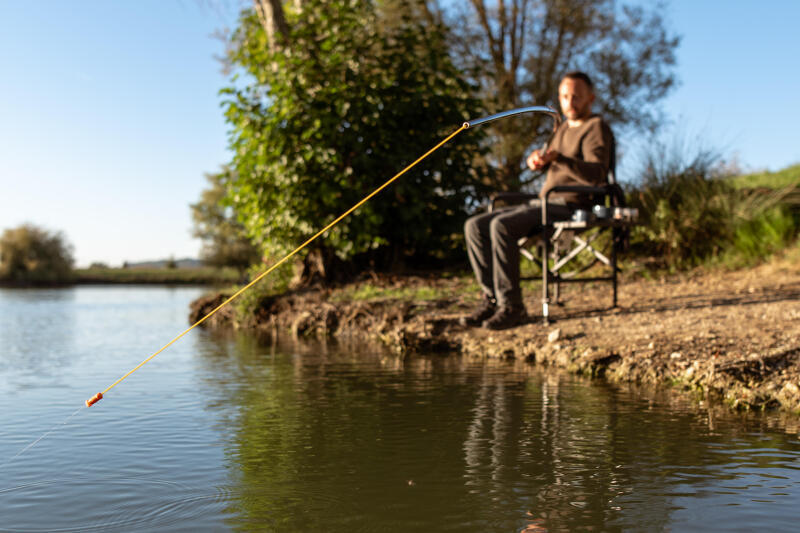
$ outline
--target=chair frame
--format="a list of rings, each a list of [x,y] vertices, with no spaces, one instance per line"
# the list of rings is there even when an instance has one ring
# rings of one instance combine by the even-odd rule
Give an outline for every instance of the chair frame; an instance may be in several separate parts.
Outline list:
[[[549,284],[554,283],[554,303],[559,304],[560,283],[610,282],[612,286],[612,309],[618,306],[618,279],[617,252],[623,241],[623,232],[632,225],[632,221],[612,218],[607,218],[583,221],[557,221],[547,224],[547,200],[550,194],[556,192],[573,192],[587,194],[603,199],[602,205],[606,205],[610,208],[625,206],[624,195],[610,176],[609,184],[601,187],[566,186],[556,186],[546,193],[542,208],[542,218],[543,222],[541,238],[542,252],[540,264],[542,268],[542,313],[544,324],[550,324],[549,307],[550,303]],[[591,252],[595,258],[594,265],[598,261],[611,268],[607,276],[574,277],[581,272],[562,274],[561,269],[584,250]],[[592,243],[605,229],[610,229],[612,234],[609,257],[593,247]],[[558,255],[558,238],[566,231],[576,231],[571,240],[578,244],[563,256]],[[587,239],[580,238],[579,234],[593,228],[601,228],[600,232]],[[549,246],[552,242],[555,254],[554,263],[551,267],[548,261],[550,253]]]
[[[519,242],[521,255],[540,265],[542,272],[542,315],[545,326],[550,323],[550,305],[551,301],[549,285],[554,284],[554,303],[559,304],[560,283],[610,282],[613,288],[612,299],[612,309],[618,306],[618,279],[617,252],[624,242],[628,230],[636,221],[629,219],[607,218],[578,221],[571,220],[547,222],[547,210],[548,200],[551,193],[566,192],[578,193],[593,198],[593,203],[608,206],[611,210],[615,207],[625,207],[625,197],[615,178],[615,151],[612,146],[610,166],[606,184],[601,186],[557,186],[547,191],[542,203],[542,226],[541,233],[538,237],[541,244],[541,258],[537,257],[532,251],[527,249],[528,242],[533,235],[523,237]],[[596,259],[590,266],[594,265],[599,261],[611,268],[608,276],[575,277],[590,267],[577,272],[561,273],[562,268],[585,250],[591,252]],[[517,192],[503,192],[492,196],[489,211],[495,210],[498,201],[517,205],[540,197],[536,194]],[[607,228],[613,233],[609,257],[592,246],[593,241]],[[569,232],[576,232],[570,236],[570,244],[577,243],[575,247],[570,249],[564,256],[559,256],[559,239]],[[601,228],[601,231],[586,239],[578,235],[592,228]],[[549,265],[550,247],[551,243],[555,255],[553,266]],[[537,278],[523,277],[528,280]]]

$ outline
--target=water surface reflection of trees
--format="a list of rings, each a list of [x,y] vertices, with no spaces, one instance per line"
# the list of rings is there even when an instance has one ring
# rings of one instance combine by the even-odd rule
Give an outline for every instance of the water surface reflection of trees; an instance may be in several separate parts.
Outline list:
[[[317,346],[286,349],[260,344],[249,336],[211,341],[205,350],[205,364],[219,367],[208,374],[224,378],[215,385],[228,405],[237,406],[235,414],[224,420],[224,431],[231,433],[228,454],[234,485],[230,524],[239,529],[310,530],[456,530],[463,531],[579,530],[619,531],[632,528],[659,530],[670,527],[676,499],[711,479],[724,479],[728,455],[708,453],[714,443],[739,438],[749,442],[746,426],[728,423],[717,429],[702,411],[664,409],[642,397],[568,375],[503,364],[468,363],[458,358],[403,358]]]

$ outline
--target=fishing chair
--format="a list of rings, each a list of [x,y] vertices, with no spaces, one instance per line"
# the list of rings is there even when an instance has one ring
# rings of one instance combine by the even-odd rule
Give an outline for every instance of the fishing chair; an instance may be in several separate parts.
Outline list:
[[[630,228],[635,222],[636,212],[626,208],[625,196],[615,177],[615,148],[612,144],[607,184],[598,187],[584,186],[557,186],[548,191],[542,203],[542,233],[531,234],[519,240],[520,252],[523,257],[539,265],[542,273],[542,313],[544,324],[549,324],[550,284],[553,284],[554,303],[560,305],[560,283],[611,282],[613,289],[613,307],[617,306],[618,271],[617,256],[627,245]],[[585,211],[571,220],[547,222],[547,203],[550,193],[571,192],[591,197],[593,206],[601,206],[606,209],[596,209],[601,216]],[[536,194],[517,192],[505,192],[494,195],[491,200],[490,211],[504,205],[518,205],[539,198]],[[607,272],[589,276],[581,275],[596,266]],[[537,278],[524,276],[520,279],[532,280]]]

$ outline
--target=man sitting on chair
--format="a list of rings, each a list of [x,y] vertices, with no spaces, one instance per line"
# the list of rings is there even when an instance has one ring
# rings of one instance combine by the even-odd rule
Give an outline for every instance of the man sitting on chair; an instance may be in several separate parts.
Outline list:
[[[569,185],[600,186],[606,183],[614,137],[610,129],[600,116],[591,113],[591,107],[595,98],[591,79],[583,72],[570,72],[564,76],[559,86],[559,101],[561,109],[567,120],[558,128],[549,147],[545,152],[534,150],[527,159],[527,165],[533,170],[547,170],[546,180],[539,195],[540,199],[521,206],[506,208],[470,217],[465,224],[465,236],[469,260],[482,290],[482,303],[473,314],[460,318],[463,326],[482,326],[489,329],[503,329],[515,326],[527,320],[521,294],[518,240],[541,230],[542,222],[541,204],[547,191],[556,186]],[[569,219],[576,208],[591,206],[592,198],[573,193],[561,193],[553,192],[547,206],[548,222]]]

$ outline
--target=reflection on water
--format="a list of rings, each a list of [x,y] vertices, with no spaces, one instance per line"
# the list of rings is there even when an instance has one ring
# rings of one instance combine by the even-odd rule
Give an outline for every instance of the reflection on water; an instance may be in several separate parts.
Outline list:
[[[197,330],[159,356],[92,409],[83,411],[5,467],[8,458],[74,411],[77,404],[118,377],[185,327],[187,305],[200,289],[140,289],[80,288],[52,292],[0,291],[0,414],[0,531],[221,531],[497,531],[750,530],[793,531],[800,488],[800,442],[794,433],[769,428],[781,424],[771,417],[720,416],[666,394],[660,397],[520,365],[470,362],[454,357],[396,357],[346,346],[275,346],[241,334],[220,336]],[[42,335],[25,327],[49,322],[59,322]]]
[[[0,531],[73,531],[77,532],[100,531],[127,531],[168,530],[183,523],[187,518],[213,517],[223,512],[230,495],[221,489],[189,487],[174,482],[143,477],[134,478],[114,477],[100,478],[75,476],[70,478],[48,480],[0,489],[0,499],[10,512],[12,523],[20,523],[14,517],[22,507],[35,507],[37,516],[29,524],[41,523],[41,527],[5,529],[5,525],[0,525]],[[68,515],[57,518],[55,513],[50,513],[50,509],[64,509],[64,496],[70,498],[70,510]],[[103,487],[102,508],[97,505],[97,487]],[[74,525],[65,525],[64,519],[70,520],[69,515],[75,516]]]
[[[757,527],[767,522],[773,530],[793,530],[794,510],[787,506],[800,495],[799,448],[796,437],[780,433],[761,433],[761,421],[731,416],[714,422],[707,413],[686,404],[682,409],[669,409],[650,398],[562,374],[500,364],[469,363],[457,358],[382,358],[375,355],[310,348],[303,353],[259,346],[252,338],[240,337],[206,343],[202,356],[213,366],[225,360],[234,386],[223,385],[226,402],[240,406],[234,418],[225,421],[233,431],[228,456],[237,475],[228,524],[235,529],[311,530],[359,530],[558,531],[593,530],[603,531]]]
[[[0,311],[0,349],[2,353],[0,360],[0,375],[7,375],[10,369],[39,373],[44,372],[51,366],[61,367],[69,364],[68,358],[58,357],[56,361],[52,360],[52,354],[43,353],[38,347],[59,345],[64,347],[63,353],[68,350],[74,339],[73,335],[75,318],[74,291],[55,289],[40,289],[36,290],[3,290]],[[25,309],[24,313],[15,312],[18,309]]]

